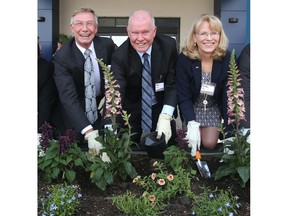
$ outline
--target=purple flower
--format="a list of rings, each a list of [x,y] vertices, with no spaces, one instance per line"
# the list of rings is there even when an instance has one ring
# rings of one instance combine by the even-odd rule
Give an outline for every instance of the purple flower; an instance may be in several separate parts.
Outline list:
[[[228,79],[227,83],[228,89],[227,93],[228,99],[228,112],[227,110],[228,116],[228,124],[234,124],[238,127],[239,124],[241,120],[246,120],[245,117],[244,96],[244,91],[240,83],[241,79],[239,78],[240,74],[235,61],[234,53],[231,54],[230,65],[230,70],[228,74]]]
[[[188,150],[188,141],[185,139],[187,130],[188,129],[184,128],[182,129],[178,129],[176,132],[176,136],[175,140],[176,144],[179,148],[181,148],[185,150]]]
[[[71,143],[74,141],[75,135],[75,131],[71,130],[67,130],[64,136],[59,136],[58,140],[59,146],[59,152],[60,154],[64,154],[70,147]]]
[[[54,129],[49,123],[45,122],[41,127],[40,129],[41,133],[40,144],[42,149],[45,151],[49,144],[51,139],[53,138]]]

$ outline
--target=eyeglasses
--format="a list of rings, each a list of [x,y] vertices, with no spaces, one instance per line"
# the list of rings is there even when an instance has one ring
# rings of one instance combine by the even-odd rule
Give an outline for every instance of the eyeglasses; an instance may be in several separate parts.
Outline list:
[[[197,33],[199,36],[205,38],[203,37],[208,37],[209,34],[212,38],[215,38],[221,35],[220,34],[219,32],[209,32],[211,33],[205,32],[200,32],[202,33]]]
[[[74,23],[74,26],[77,28],[83,28],[84,26],[85,24],[87,28],[90,28],[95,27],[96,23],[95,25],[95,22],[82,23],[83,22],[78,22]]]

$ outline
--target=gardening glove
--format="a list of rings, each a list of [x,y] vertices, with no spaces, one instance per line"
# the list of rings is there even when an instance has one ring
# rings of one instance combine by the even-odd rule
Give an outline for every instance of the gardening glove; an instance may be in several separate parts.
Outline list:
[[[96,150],[96,154],[99,154],[100,150],[103,148],[102,144],[97,141],[96,142],[96,137],[100,136],[99,135],[98,130],[94,130],[90,132],[85,135],[85,140],[89,141],[88,142],[88,148],[91,149]]]
[[[103,152],[101,156],[102,161],[105,162],[111,163],[111,161],[109,157],[106,152]]]
[[[191,147],[191,154],[193,158],[196,154],[196,151],[199,150],[200,150],[201,139],[200,132],[200,123],[193,121],[189,121],[187,126],[187,130],[186,137],[185,137],[188,141],[188,147]]]
[[[163,132],[165,136],[165,138],[166,144],[167,144],[172,135],[171,129],[171,125],[170,123],[172,119],[173,118],[169,115],[164,113],[161,113],[159,116],[156,129],[157,133],[157,139],[160,139],[162,135]]]

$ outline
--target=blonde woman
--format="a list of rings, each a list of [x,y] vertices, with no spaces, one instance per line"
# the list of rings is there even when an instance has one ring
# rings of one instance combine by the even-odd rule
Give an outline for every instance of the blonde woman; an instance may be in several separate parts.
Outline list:
[[[195,156],[196,150],[200,149],[200,145],[206,148],[211,149],[215,148],[219,137],[218,127],[220,126],[222,118],[227,123],[227,91],[226,87],[227,81],[227,72],[229,68],[230,53],[227,51],[228,43],[228,39],[224,31],[221,21],[215,15],[202,15],[194,22],[191,29],[188,34],[176,64],[176,82],[179,106],[184,119],[187,124],[187,133],[186,137],[188,141],[192,156]]]

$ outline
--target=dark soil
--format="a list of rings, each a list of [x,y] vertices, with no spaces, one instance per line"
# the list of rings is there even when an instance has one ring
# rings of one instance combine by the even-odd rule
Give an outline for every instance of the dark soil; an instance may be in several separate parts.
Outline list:
[[[81,190],[82,196],[80,200],[80,209],[76,214],[76,216],[92,215],[95,216],[124,216],[125,214],[121,213],[116,207],[112,205],[112,197],[123,194],[128,190],[136,194],[141,193],[136,185],[132,183],[131,179],[125,182],[121,181],[116,182],[104,191],[99,190],[94,184],[90,183],[89,174],[84,172],[77,176]],[[224,178],[215,182],[212,178],[204,178],[197,172],[198,181],[193,179],[191,186],[194,193],[198,194],[202,191],[200,187],[205,186],[215,190],[216,186],[219,189],[227,189],[231,188],[234,196],[238,195],[241,206],[238,212],[240,216],[246,216],[250,215],[250,184],[249,181],[245,188],[243,188],[237,183],[228,178]],[[161,215],[169,216],[180,216],[191,215],[191,203],[180,194],[176,199],[171,200],[166,210],[168,211]],[[140,176],[151,175],[152,165],[155,160],[150,158],[144,154],[133,154],[131,162]],[[212,174],[215,173],[219,165],[218,159],[214,156],[208,155],[202,155],[202,160],[206,161]],[[45,193],[47,189],[47,185],[39,180],[38,183],[38,195],[39,197]],[[197,167],[194,162],[195,167],[193,167],[196,171]]]

